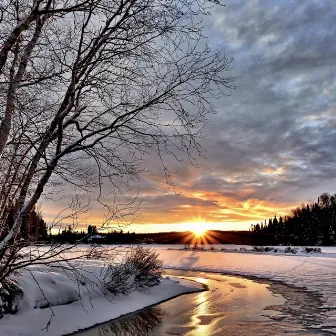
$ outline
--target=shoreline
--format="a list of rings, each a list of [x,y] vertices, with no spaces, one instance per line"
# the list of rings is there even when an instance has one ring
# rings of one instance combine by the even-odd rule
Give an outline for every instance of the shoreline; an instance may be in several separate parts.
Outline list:
[[[205,284],[195,281],[191,279],[187,279],[183,277],[180,278],[182,279],[202,285],[203,289],[193,290],[193,291],[181,293],[153,304],[147,306],[132,312],[127,313],[119,316],[110,320],[100,323],[97,324],[88,328],[82,329],[72,333],[61,335],[64,336],[73,336],[80,335],[84,332],[87,332],[94,329],[104,325],[108,323],[115,322],[128,316],[131,316],[138,313],[142,312],[146,310],[157,306],[161,304],[172,300],[176,298],[192,294],[200,293],[209,290],[209,287]]]
[[[15,336],[23,335],[28,336],[54,336],[67,335],[102,324],[124,315],[152,306],[183,294],[204,291],[204,287],[197,283],[180,279],[171,279],[163,278],[160,284],[144,291],[135,291],[128,295],[109,295],[106,297],[99,296],[91,298],[87,297],[69,304],[57,305],[51,307],[51,308],[23,310],[14,315],[6,315],[0,321],[0,336],[8,335]]]

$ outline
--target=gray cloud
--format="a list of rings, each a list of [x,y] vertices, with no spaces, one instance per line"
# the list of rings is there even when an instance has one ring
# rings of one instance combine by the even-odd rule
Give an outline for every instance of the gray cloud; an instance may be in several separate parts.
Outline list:
[[[227,55],[234,57],[232,74],[237,76],[236,87],[229,97],[224,97],[217,102],[218,114],[211,117],[206,129],[207,137],[200,142],[207,151],[207,160],[200,159],[199,168],[195,168],[186,161],[179,165],[168,158],[168,166],[176,173],[175,182],[182,195],[161,195],[165,184],[163,171],[157,159],[152,156],[145,160],[152,172],[143,176],[141,181],[135,185],[143,196],[142,211],[156,213],[174,211],[178,205],[188,204],[209,209],[227,208],[224,203],[219,205],[213,195],[206,200],[193,197],[192,192],[215,193],[220,196],[241,201],[252,199],[291,203],[314,200],[322,191],[336,192],[336,186],[336,86],[335,82],[336,68],[336,12],[333,1],[317,1],[226,0],[223,8],[214,12],[206,21],[210,45],[225,50]]]
[[[274,194],[279,195],[278,189],[295,190],[297,194],[289,197],[294,200],[302,195],[301,188],[313,189],[319,186],[321,180],[334,178],[335,174],[332,168],[336,162],[336,135],[335,131],[336,119],[333,110],[336,106],[335,83],[335,73],[336,45],[334,41],[336,29],[336,13],[331,2],[309,1],[302,2],[296,1],[226,1],[226,7],[214,14],[216,18],[211,30],[216,36],[216,44],[223,46],[228,54],[235,58],[234,66],[237,77],[237,89],[233,92],[231,97],[223,99],[219,107],[220,113],[213,118],[208,130],[210,135],[206,141],[206,146],[209,150],[209,161],[204,165],[212,167],[218,174],[230,176],[234,175],[239,181],[242,189],[251,182],[246,182],[246,173],[250,176],[250,180],[258,181],[260,185],[253,196],[274,199]],[[284,172],[277,181],[271,176],[257,174],[264,168],[271,166],[284,168]],[[283,193],[283,200],[289,196]],[[334,184],[327,189],[335,188]],[[232,189],[228,184],[225,188]]]

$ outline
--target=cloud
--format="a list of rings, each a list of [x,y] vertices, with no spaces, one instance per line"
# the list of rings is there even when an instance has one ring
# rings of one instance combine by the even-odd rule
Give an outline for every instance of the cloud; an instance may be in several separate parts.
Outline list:
[[[292,207],[302,202],[315,200],[322,191],[334,192],[336,188],[335,168],[336,164],[336,96],[335,73],[336,46],[334,42],[336,27],[336,12],[331,1],[315,1],[227,0],[224,7],[213,12],[211,17],[205,19],[210,45],[224,50],[227,55],[234,57],[232,75],[237,75],[236,88],[230,95],[215,102],[219,113],[210,117],[206,132],[208,136],[200,142],[207,151],[207,160],[200,159],[198,168],[193,167],[186,159],[180,165],[171,159],[167,159],[168,166],[175,172],[176,195],[167,187],[162,168],[156,156],[151,156],[146,159],[150,172],[143,175],[141,180],[134,185],[143,199],[141,215],[138,220],[142,223],[178,223],[201,217],[208,221],[219,222],[254,222],[277,213],[284,214]]]

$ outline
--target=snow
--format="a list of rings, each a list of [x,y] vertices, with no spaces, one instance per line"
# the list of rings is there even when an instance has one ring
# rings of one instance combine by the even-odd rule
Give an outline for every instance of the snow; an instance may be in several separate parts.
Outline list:
[[[133,293],[127,296],[121,296],[113,297],[106,294],[95,279],[101,276],[102,261],[92,259],[82,261],[81,267],[83,271],[79,286],[69,271],[65,273],[57,269],[45,267],[31,268],[18,278],[25,295],[19,303],[19,312],[15,315],[6,315],[0,322],[0,335],[27,336],[62,335],[95,325],[184,293],[192,292],[201,288],[196,283],[174,278],[166,278],[157,286],[147,291]],[[336,262],[336,247],[322,247],[322,253],[307,254],[301,251],[296,255],[276,252],[253,252],[250,246],[218,245],[213,246],[216,250],[210,251],[211,246],[203,246],[204,250],[199,251],[183,250],[184,245],[149,245],[157,251],[164,263],[164,268],[217,272],[234,275],[244,275],[280,281],[298,287],[304,287],[311,291],[321,294],[324,302],[323,311],[327,316],[326,322],[323,326],[330,332],[336,332],[336,284],[335,280]],[[48,331],[45,328],[52,313],[50,308],[46,308],[46,297],[54,313]],[[115,253],[121,254],[125,247],[120,248],[116,247]],[[38,282],[44,293],[45,298],[36,282]],[[79,301],[79,293],[83,299]],[[68,253],[75,254],[76,250]],[[226,248],[225,252],[220,250]]]
[[[246,245],[222,244],[202,244],[198,246],[200,250],[208,250],[213,249],[218,252],[223,252],[250,253],[258,253],[253,250],[255,246]],[[296,255],[307,255],[307,252],[304,251],[305,247],[301,246],[273,246],[269,245],[268,247],[274,248],[278,251],[276,252],[271,251],[267,252],[262,252],[262,254],[271,254],[286,253],[285,250],[287,248],[296,249],[297,251]],[[150,245],[151,247],[155,247],[156,250],[185,250],[186,245],[179,244],[173,245],[156,244],[154,245]],[[330,255],[331,254],[336,254],[336,247],[330,246],[307,246],[313,248],[321,248],[321,253]],[[194,244],[189,244],[189,249],[192,250]],[[292,254],[291,252],[287,254]]]
[[[33,267],[23,273],[18,279],[25,294],[19,304],[18,314],[12,315],[6,315],[0,321],[0,335],[7,335],[16,336],[23,335],[27,336],[58,335],[64,335],[99,324],[120,316],[143,308],[182,294],[201,290],[202,286],[198,283],[176,278],[164,278],[159,285],[145,291],[137,291],[127,296],[121,295],[115,297],[103,290],[97,280],[101,275],[102,262],[95,260],[86,260],[80,264],[82,277],[79,284],[70,272],[66,272],[50,267],[45,266]],[[53,314],[49,327],[45,329],[51,316]],[[47,300],[50,304],[51,308],[47,308]]]

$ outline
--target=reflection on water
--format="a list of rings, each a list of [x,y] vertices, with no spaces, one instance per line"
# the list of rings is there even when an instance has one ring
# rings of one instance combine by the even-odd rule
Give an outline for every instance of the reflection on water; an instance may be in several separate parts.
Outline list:
[[[161,305],[168,313],[164,320],[164,326],[159,326],[151,335],[182,335],[193,336],[224,335],[229,334],[231,330],[236,330],[236,326],[238,322],[259,322],[261,323],[270,321],[270,317],[279,314],[275,311],[266,311],[265,308],[270,305],[279,305],[283,304],[285,300],[280,296],[274,296],[272,292],[268,290],[267,285],[258,283],[251,280],[236,277],[220,275],[221,274],[199,273],[205,277],[195,277],[195,273],[187,273],[188,276],[208,286],[208,291],[185,297],[179,304],[179,311],[174,314],[175,309],[173,301],[167,302]],[[245,330],[246,332],[246,325],[244,325]]]
[[[207,285],[210,290],[203,292],[186,295],[163,303],[155,307],[144,310],[135,314],[131,314],[79,334],[77,336],[158,336],[162,335],[213,336],[248,335],[252,336],[287,335],[326,335],[320,330],[307,330],[304,322],[293,315],[301,316],[308,314],[305,295],[292,292],[294,297],[285,299],[281,294],[289,288],[285,287],[271,292],[268,285],[247,279],[236,277],[200,272],[172,271],[173,275],[179,275],[190,278]],[[278,307],[285,307],[289,301],[293,301],[293,306],[289,306],[288,310]],[[294,312],[293,308],[299,307],[296,315],[288,312]],[[314,302],[310,300],[310,305],[314,307]],[[301,301],[305,305],[300,305]]]
[[[111,322],[82,333],[77,335],[98,336],[148,336],[151,330],[152,330],[160,324],[164,315],[164,311],[159,307],[152,307],[145,310],[139,312],[135,314],[128,315],[112,321]]]

